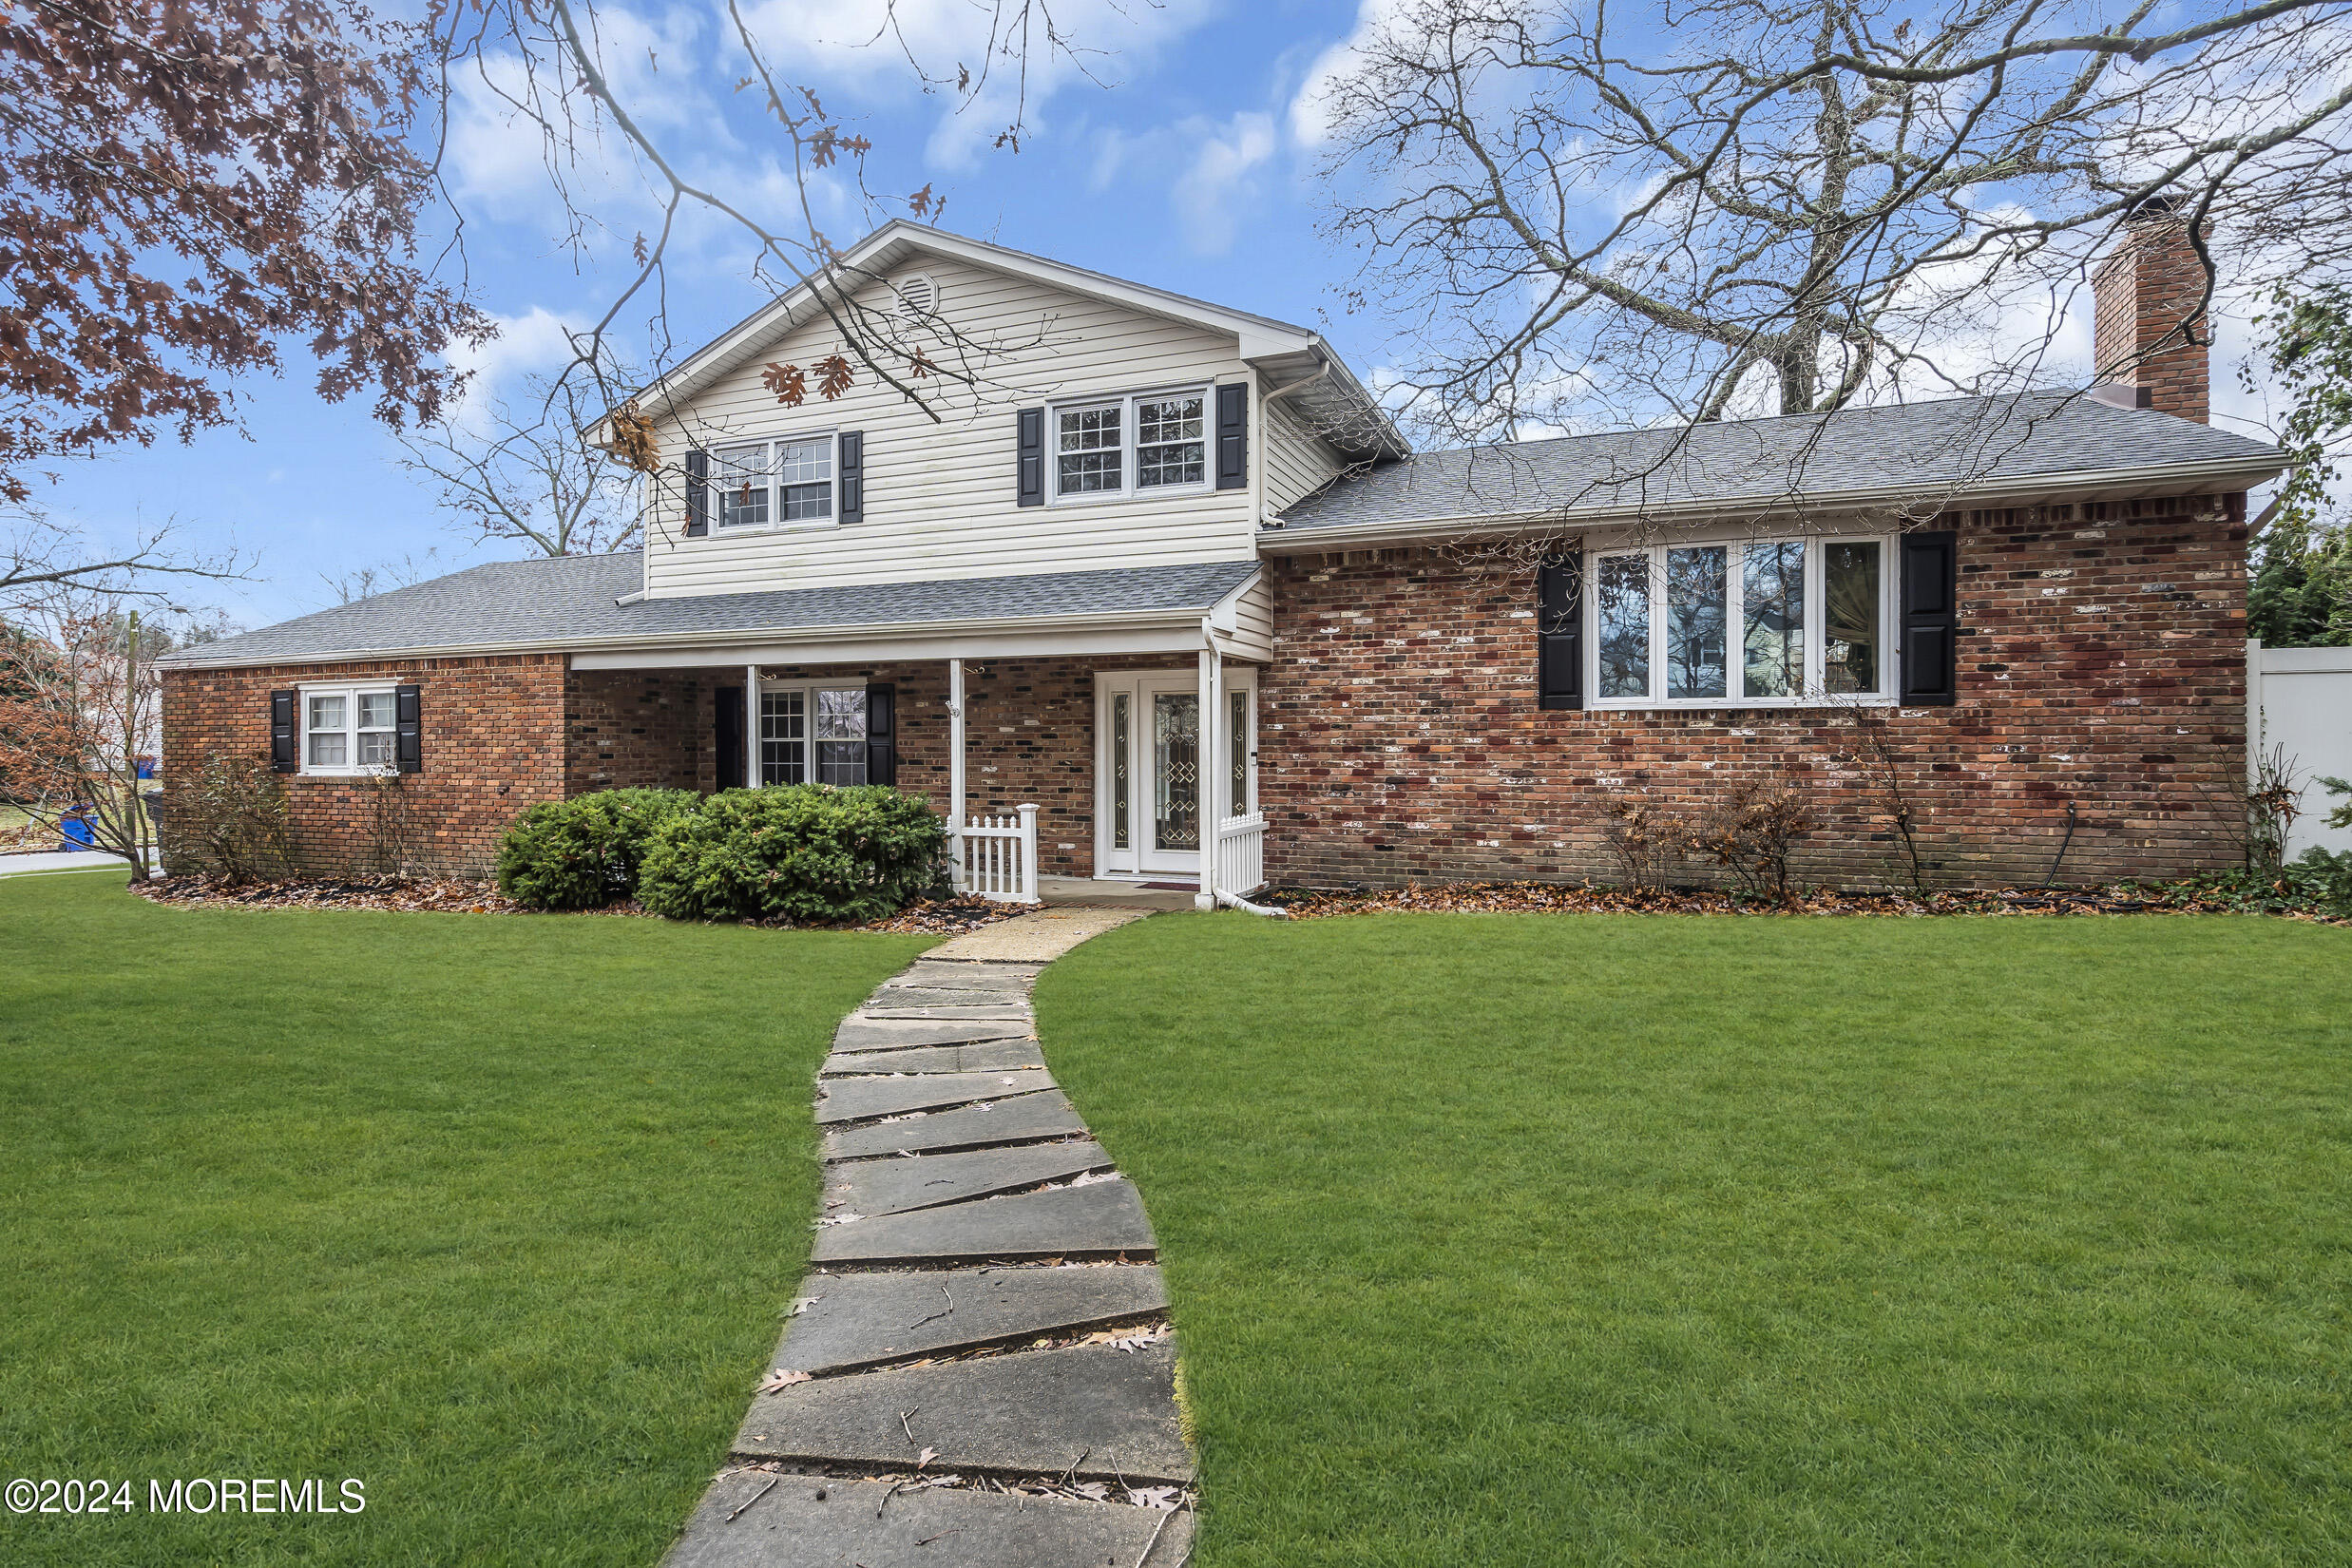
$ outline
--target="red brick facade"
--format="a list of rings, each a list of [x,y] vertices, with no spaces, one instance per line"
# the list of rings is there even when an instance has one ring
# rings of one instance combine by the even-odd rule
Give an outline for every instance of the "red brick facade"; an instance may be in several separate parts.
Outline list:
[[[304,870],[327,873],[373,871],[391,860],[430,870],[475,870],[490,865],[506,826],[526,805],[564,795],[564,659],[559,655],[518,655],[276,666],[262,669],[167,670],[163,682],[163,776],[184,784],[208,754],[224,753],[267,759],[271,746],[270,693],[310,682],[361,679],[421,685],[423,773],[399,778],[393,800],[384,799],[385,786],[363,780],[286,774],[297,862]],[[188,864],[186,852],[176,852],[166,796],[166,863]]]
[[[2094,274],[2094,373],[2102,381],[2117,381],[2148,389],[2148,407],[2201,423],[2209,421],[2209,318],[2202,315],[2207,277],[2182,221],[2168,215],[2134,218],[2126,242],[2101,263]]]
[[[1849,761],[1850,719],[1822,710],[1542,711],[1536,706],[1533,583],[1460,566],[1430,551],[1400,549],[1271,560],[1278,645],[1260,699],[1260,796],[1268,821],[1268,872],[1274,882],[1389,884],[1465,878],[1617,878],[1601,833],[1608,798],[1636,790],[1686,813],[1700,810],[1731,777],[1786,774],[1801,783],[1831,824],[1804,844],[1796,869],[1806,881],[1863,886],[1901,880],[1896,844]],[[1969,512],[1959,526],[1961,636],[1957,706],[1900,711],[1891,730],[1933,873],[1942,883],[2038,883],[2052,870],[2073,805],[2076,822],[2059,874],[2065,882],[2199,870],[2234,861],[2225,802],[2245,760],[2243,497]]]
[[[1807,881],[1853,885],[1901,880],[1898,849],[1853,760],[1849,717],[1823,710],[1540,711],[1535,702],[1532,584],[1417,549],[1271,559],[1277,658],[1260,677],[1260,789],[1272,881],[1312,884],[1511,877],[1615,879],[1601,832],[1610,797],[1634,791],[1692,813],[1740,775],[1785,774],[1803,783],[1828,824],[1802,846],[1797,873]],[[1958,705],[1894,714],[1889,730],[1933,875],[1947,883],[2037,883],[2050,873],[2074,809],[2061,882],[2207,870],[2234,859],[2227,799],[2244,760],[2244,504],[2235,497],[1973,511],[1960,520],[1960,649]],[[185,780],[204,752],[268,753],[270,692],[306,681],[361,678],[420,684],[424,773],[401,780],[409,864],[455,872],[487,869],[507,823],[529,803],[618,786],[714,787],[717,688],[740,689],[740,670],[567,672],[560,655],[169,672],[164,693],[165,776]],[[966,663],[968,807],[991,815],[1039,804],[1042,870],[1083,877],[1094,870],[1096,670],[1192,667],[1182,657],[975,660]],[[901,785],[947,806],[948,723],[943,661],[768,668],[771,678],[889,681],[897,691]],[[369,869],[383,858],[375,785],[288,774],[300,857],[311,870]]]

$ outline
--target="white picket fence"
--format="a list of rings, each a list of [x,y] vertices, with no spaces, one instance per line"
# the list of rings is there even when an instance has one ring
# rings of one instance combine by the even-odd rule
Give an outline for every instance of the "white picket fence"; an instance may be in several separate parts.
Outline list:
[[[1220,891],[1243,897],[1264,886],[1264,846],[1266,823],[1262,815],[1252,814],[1224,818],[1218,821],[1215,849],[1215,888]]]
[[[1022,804],[1013,817],[972,816],[960,832],[956,851],[959,891],[1000,902],[1038,903],[1037,805]]]

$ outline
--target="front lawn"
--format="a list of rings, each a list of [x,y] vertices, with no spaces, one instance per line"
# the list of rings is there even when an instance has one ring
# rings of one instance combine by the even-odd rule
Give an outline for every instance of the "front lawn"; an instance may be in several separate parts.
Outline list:
[[[723,1455],[805,1259],[815,1181],[810,1080],[839,1017],[932,939],[687,927],[641,920],[163,908],[127,896],[117,873],[0,881],[0,1473],[132,1480],[142,1511],[125,1518],[0,1517],[0,1559],[11,1563],[653,1563]],[[199,1477],[360,1479],[366,1511],[329,1517],[150,1517],[146,1482]]]
[[[1049,1062],[1144,1197],[1161,1243],[1203,1455],[1205,1532],[1195,1568],[1620,1564],[2338,1564],[2352,1553],[2352,932],[2253,918],[1860,920],[1428,915],[1277,924],[1228,914],[1157,918],[1098,939],[1044,972],[1037,999]]]

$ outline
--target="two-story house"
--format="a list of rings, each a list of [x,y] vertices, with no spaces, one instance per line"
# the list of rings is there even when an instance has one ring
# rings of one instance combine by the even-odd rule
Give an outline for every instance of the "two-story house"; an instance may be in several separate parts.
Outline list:
[[[1953,881],[2042,880],[2064,845],[2064,880],[2201,870],[2235,855],[2232,790],[2245,763],[2245,490],[2281,471],[2280,453],[2206,424],[2206,350],[2179,320],[2194,296],[2177,229],[2151,219],[2099,274],[2099,353],[2130,384],[1415,453],[1319,333],[913,224],[889,223],[846,253],[840,286],[928,361],[920,403],[876,373],[786,403],[776,367],[813,368],[842,350],[841,301],[805,289],[759,310],[640,395],[659,456],[638,553],[491,564],[191,651],[165,677],[165,770],[182,778],[205,752],[268,753],[287,778],[303,855],[326,867],[357,854],[367,834],[366,771],[394,768],[432,861],[477,870],[524,805],[608,787],[884,782],[928,794],[958,825],[1035,805],[1035,856],[1046,874],[1167,882],[1239,896],[1263,884],[1607,875],[1606,805],[1631,791],[1696,811],[1735,777],[1785,774],[1806,786],[1828,825],[1808,843],[1807,876],[1862,883],[1891,875],[1884,773],[1896,770],[1937,874]]]

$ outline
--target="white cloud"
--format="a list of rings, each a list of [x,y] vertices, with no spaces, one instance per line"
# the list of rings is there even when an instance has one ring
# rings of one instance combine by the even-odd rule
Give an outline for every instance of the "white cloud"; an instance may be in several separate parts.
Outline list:
[[[924,89],[916,69],[931,79],[944,107],[926,143],[926,157],[933,166],[955,171],[970,167],[1018,116],[1035,134],[1052,99],[1066,88],[1098,81],[1112,85],[1159,48],[1195,29],[1214,15],[1222,0],[1173,0],[1138,7],[1126,0],[1068,0],[1053,9],[1053,29],[1070,48],[1054,48],[1039,15],[1009,39],[994,37],[994,28],[1013,12],[966,0],[767,0],[745,10],[749,26],[785,79],[847,89],[870,100],[905,101]],[[966,70],[972,86],[959,92],[956,77]],[[1015,52],[1026,45],[1026,64]]]
[[[1241,217],[1260,200],[1259,186],[1252,174],[1271,160],[1275,150],[1274,122],[1270,114],[1245,111],[1236,113],[1222,128],[1202,121],[1186,122],[1180,128],[1197,146],[1193,162],[1176,182],[1171,196],[1178,216],[1184,220],[1186,242],[1196,254],[1216,255],[1231,249]]]
[[[446,356],[455,369],[469,373],[465,397],[449,422],[463,429],[480,429],[493,404],[519,377],[558,368],[573,357],[571,335],[586,330],[586,322],[571,320],[536,305],[520,316],[497,316],[498,335],[479,346],[455,345]]]
[[[1332,129],[1329,95],[1336,85],[1353,73],[1360,64],[1360,51],[1406,10],[1412,0],[1360,0],[1356,20],[1348,36],[1326,48],[1311,64],[1291,104],[1288,116],[1291,138],[1304,147],[1316,148],[1329,140]]]

